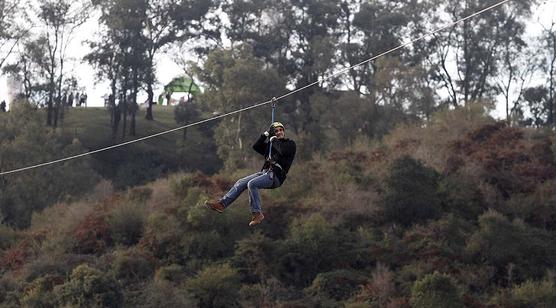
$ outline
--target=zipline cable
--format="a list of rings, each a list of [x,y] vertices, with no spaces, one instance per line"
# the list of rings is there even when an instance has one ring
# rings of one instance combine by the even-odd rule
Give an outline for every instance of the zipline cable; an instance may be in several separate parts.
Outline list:
[[[109,150],[160,136],[166,134],[190,127],[198,125],[252,109],[272,103],[287,97],[332,78],[342,74],[354,68],[367,63],[422,40],[432,35],[442,31],[474,17],[504,4],[513,0],[504,0],[465,17],[440,28],[425,34],[418,38],[412,40],[358,63],[297,89],[291,91],[283,95],[264,102],[253,105],[233,111],[202,120],[179,127],[154,134],[114,145],[72,156],[52,161],[29,166],[8,171],[0,172],[0,176],[11,174],[46,166],[71,160]]]

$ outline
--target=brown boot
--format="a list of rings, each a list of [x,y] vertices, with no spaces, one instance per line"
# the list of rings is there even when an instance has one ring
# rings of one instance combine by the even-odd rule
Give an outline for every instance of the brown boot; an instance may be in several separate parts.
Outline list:
[[[249,222],[249,226],[254,226],[261,223],[264,218],[264,216],[262,212],[257,212],[259,213],[253,213],[252,219],[250,223]]]
[[[209,200],[205,201],[205,206],[210,209],[211,209],[220,213],[223,213],[225,207],[221,201],[207,201]]]

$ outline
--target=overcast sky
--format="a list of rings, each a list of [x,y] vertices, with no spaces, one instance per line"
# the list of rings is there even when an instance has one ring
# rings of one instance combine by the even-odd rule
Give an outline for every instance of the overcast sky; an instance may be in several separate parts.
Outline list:
[[[102,106],[104,101],[103,96],[109,93],[108,83],[106,82],[95,84],[94,72],[93,68],[79,60],[89,51],[86,45],[82,42],[83,38],[94,38],[95,32],[98,26],[97,18],[91,18],[86,24],[81,27],[72,40],[71,52],[68,56],[77,60],[71,66],[71,73],[77,76],[80,86],[83,86],[88,95],[88,106]],[[155,91],[155,100],[160,93],[163,85],[167,83],[173,78],[183,74],[182,68],[171,60],[171,54],[160,54],[157,60],[157,71],[158,85]],[[534,12],[535,16],[528,26],[528,33],[532,36],[540,32],[541,24],[549,26],[551,21],[556,20],[556,0],[548,0],[542,2],[538,9]],[[8,100],[6,85],[6,80],[2,77],[0,80],[0,100]],[[506,114],[503,104],[499,105],[493,116],[502,117]],[[138,103],[141,103],[146,100],[146,94],[139,98]],[[511,1],[510,3],[505,5],[511,5]]]

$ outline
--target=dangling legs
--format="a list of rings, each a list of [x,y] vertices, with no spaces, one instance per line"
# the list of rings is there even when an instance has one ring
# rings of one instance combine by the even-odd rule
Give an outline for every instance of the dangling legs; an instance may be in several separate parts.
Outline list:
[[[253,179],[258,177],[264,173],[262,172],[259,172],[255,173],[238,180],[234,185],[220,200],[220,202],[225,206],[223,207],[227,207],[237,199],[241,194],[244,190],[248,188],[248,183]]]

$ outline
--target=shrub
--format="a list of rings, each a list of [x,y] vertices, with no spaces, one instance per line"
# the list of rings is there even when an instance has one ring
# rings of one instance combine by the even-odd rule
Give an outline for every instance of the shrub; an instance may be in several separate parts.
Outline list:
[[[386,179],[387,190],[382,203],[381,203],[384,221],[389,222],[398,223],[404,226],[408,226],[439,217],[441,213],[441,200],[438,192],[439,187],[438,183],[439,177],[438,173],[434,170],[425,166],[420,162],[408,156],[405,156],[395,161],[390,169],[390,173]]]
[[[139,246],[147,250],[162,262],[171,264],[172,263],[180,263],[184,262],[185,256],[180,241],[182,234],[182,228],[174,216],[155,212],[148,217],[147,222],[146,229],[143,237],[140,241]]]
[[[479,221],[479,228],[470,238],[467,245],[467,249],[473,254],[478,257],[499,269],[499,279],[515,280],[538,279],[544,274],[546,270],[552,267],[556,261],[554,257],[555,253],[553,236],[544,230],[534,228],[527,225],[521,220],[515,220],[511,221],[501,214],[494,211],[490,211],[480,216]],[[508,267],[511,262],[513,270],[509,271]]]
[[[124,203],[113,210],[108,220],[109,229],[112,238],[116,243],[128,246],[136,244],[142,236],[144,229],[146,218],[145,210],[143,206],[130,203]]]
[[[21,305],[28,307],[56,307],[56,297],[52,291],[53,291],[54,286],[62,284],[64,281],[63,276],[47,275],[37,279],[26,285],[25,290],[21,299]]]
[[[179,284],[183,282],[186,277],[184,268],[180,265],[176,264],[170,264],[172,265],[160,267],[155,274],[155,281],[163,282],[164,281],[170,282],[175,284]]]
[[[135,250],[128,251],[117,251],[112,262],[112,268],[117,279],[125,283],[132,283],[145,280],[152,276],[154,269],[154,264],[148,257]]]
[[[410,302],[413,308],[446,307],[465,307],[456,287],[449,276],[443,275],[436,272],[433,274],[429,274],[422,278],[422,279],[415,282],[411,290],[411,295]]]
[[[242,277],[242,281],[251,283],[258,282],[271,275],[270,264],[271,260],[271,256],[274,251],[273,241],[265,236],[260,232],[255,232],[255,233],[237,242],[235,252],[234,251],[233,264],[238,270]]]
[[[95,211],[87,215],[73,231],[73,236],[75,240],[74,247],[74,252],[86,254],[101,254],[112,242],[109,227],[105,214],[99,211]]]
[[[366,282],[366,278],[360,274],[356,272],[348,270],[337,270],[324,273],[319,273],[313,281],[311,285],[307,290],[309,294],[315,297],[322,297],[332,299],[337,301],[346,300],[357,291],[359,286]]]
[[[15,243],[18,238],[18,236],[16,232],[11,228],[5,225],[0,223],[0,252],[1,252],[8,248],[13,244]]]
[[[59,298],[60,305],[79,306],[81,307],[86,306],[119,307],[123,304],[123,298],[120,286],[113,277],[85,264],[77,267],[73,270],[69,280],[61,286],[55,287],[55,291]]]
[[[236,270],[228,264],[221,265],[213,265],[205,268],[194,277],[186,281],[185,285],[187,290],[193,294],[196,299],[198,299],[200,307],[228,307],[237,305],[239,295],[240,283],[240,277]]]
[[[318,273],[349,266],[353,258],[350,241],[354,240],[349,237],[350,233],[339,232],[320,215],[315,214],[306,219],[297,220],[292,223],[288,237],[280,243],[273,263],[276,267],[277,274],[284,282],[300,287],[306,287],[311,283]]]
[[[554,307],[556,300],[556,285],[553,281],[547,280],[536,282],[530,280],[513,288],[508,299],[509,301],[507,304],[517,308],[535,307],[544,308]]]
[[[165,281],[153,281],[144,289],[143,289],[137,301],[129,306],[136,307],[168,307],[166,308],[175,307],[194,307],[198,306],[197,302],[184,290],[180,289]]]

